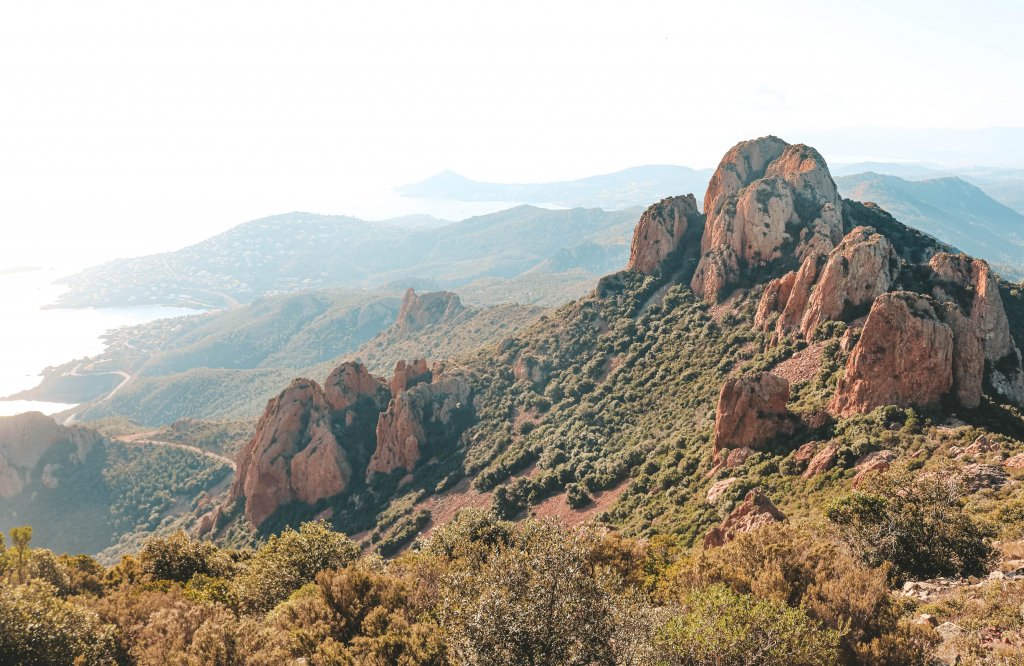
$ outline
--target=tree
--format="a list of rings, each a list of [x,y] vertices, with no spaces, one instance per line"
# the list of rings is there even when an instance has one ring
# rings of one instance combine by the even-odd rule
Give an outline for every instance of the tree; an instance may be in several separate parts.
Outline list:
[[[179,582],[188,582],[195,574],[220,575],[227,572],[231,566],[230,559],[214,544],[193,539],[183,531],[179,531],[168,537],[154,537],[147,540],[139,556],[139,561],[143,572],[156,580],[167,580]]]
[[[265,612],[286,599],[290,593],[313,581],[318,573],[324,570],[340,568],[355,560],[359,554],[359,547],[342,533],[333,531],[322,521],[302,523],[298,531],[289,528],[267,540],[246,563],[244,571],[235,578],[234,591],[244,612]]]
[[[995,553],[991,541],[995,531],[967,515],[963,505],[965,488],[959,475],[939,470],[915,474],[904,467],[876,477],[864,491],[857,491],[836,501],[825,510],[827,518],[839,527],[841,534],[868,565],[877,566],[887,562],[892,565],[891,578],[897,583],[912,577],[963,576],[985,573]]]
[[[19,581],[24,581],[25,577],[24,569],[28,559],[28,550],[32,535],[32,530],[31,526],[11,527],[10,532],[12,543],[15,550],[17,572],[18,570]]]
[[[498,546],[482,560],[467,560],[454,567],[442,584],[442,596],[439,606],[442,622],[451,633],[457,662],[472,665],[588,666],[614,663],[614,599],[610,591],[611,582],[596,574],[591,557],[595,540],[590,532],[568,532],[548,522],[528,521],[516,528],[511,546]]]

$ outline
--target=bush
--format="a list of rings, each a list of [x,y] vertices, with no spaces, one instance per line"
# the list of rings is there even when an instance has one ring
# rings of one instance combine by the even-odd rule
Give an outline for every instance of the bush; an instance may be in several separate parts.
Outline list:
[[[770,599],[756,599],[748,595],[737,594],[724,585],[718,584],[692,592],[686,599],[683,613],[669,621],[660,632],[659,641],[664,663],[682,666],[746,666],[753,663],[762,666],[830,666],[838,662],[839,632],[821,627],[800,610]]]
[[[891,563],[893,580],[898,583],[911,577],[922,578],[977,575],[985,572],[996,554],[990,542],[995,533],[993,529],[978,522],[966,513],[963,506],[964,488],[958,475],[938,470],[916,474],[904,468],[877,476],[864,491],[857,491],[832,503],[826,510],[827,518],[838,526],[843,536],[865,562],[873,566]]]
[[[212,575],[217,576],[225,573],[231,568],[231,561],[214,544],[193,539],[182,530],[168,537],[153,537],[146,542],[139,556],[142,571],[154,580],[168,580],[178,582],[186,582],[197,574]]]

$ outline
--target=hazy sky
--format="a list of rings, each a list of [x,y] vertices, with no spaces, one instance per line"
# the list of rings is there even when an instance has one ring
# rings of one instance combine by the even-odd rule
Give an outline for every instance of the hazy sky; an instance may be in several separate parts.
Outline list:
[[[824,130],[862,126],[897,128],[975,128],[1021,126],[1024,4],[1016,0],[927,1],[763,2],[426,2],[47,2],[0,3],[0,267],[51,254],[88,263],[120,254],[149,252],[200,239],[248,219],[291,210],[369,215],[389,213],[393,205],[375,193],[449,168],[480,180],[529,181],[570,178],[655,162],[709,167],[737,140],[773,132],[793,141]]]

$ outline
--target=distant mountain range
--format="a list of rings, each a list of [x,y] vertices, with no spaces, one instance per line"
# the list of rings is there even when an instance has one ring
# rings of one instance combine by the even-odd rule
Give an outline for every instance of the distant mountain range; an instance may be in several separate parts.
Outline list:
[[[570,181],[524,184],[493,183],[472,180],[451,171],[446,171],[422,181],[396,188],[402,196],[431,199],[452,199],[462,201],[502,201],[570,207],[599,207],[607,210],[649,205],[667,196],[692,192],[702,196],[712,173],[712,169],[697,169],[681,166],[659,165],[644,165],[630,168],[610,174],[599,175]]]
[[[912,181],[895,176],[869,172],[835,178],[842,196],[861,201],[874,201],[902,221],[970,254],[987,259],[1007,278],[1018,279],[1024,277],[1024,215],[996,201],[979,188],[955,176]]]
[[[591,288],[597,277],[621,265],[628,256],[630,229],[641,212],[640,208],[612,211],[593,209],[551,210],[526,205],[441,226],[432,226],[369,222],[350,217],[291,213],[245,223],[195,245],[176,251],[107,263],[66,278],[69,288],[58,304],[69,307],[147,305],[178,305],[213,309],[252,301],[262,295],[332,287],[358,288],[419,285],[450,289],[486,279],[488,295],[497,302],[513,300],[547,305],[548,287],[557,294],[572,285],[570,299]],[[505,296],[495,282],[506,283],[513,298]],[[541,284],[531,278],[539,273],[553,276]],[[519,278],[531,281],[529,290],[516,285]]]

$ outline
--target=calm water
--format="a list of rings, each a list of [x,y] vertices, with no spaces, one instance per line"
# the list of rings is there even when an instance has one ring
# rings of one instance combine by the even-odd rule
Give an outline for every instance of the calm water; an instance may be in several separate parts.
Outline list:
[[[33,387],[38,383],[43,368],[102,352],[104,346],[100,336],[108,330],[162,318],[195,313],[189,309],[158,307],[67,309],[41,309],[55,300],[65,288],[52,282],[67,273],[52,268],[27,272],[0,274],[0,388],[0,397]],[[0,401],[0,416],[35,410],[50,413],[64,410],[71,405],[23,401]]]

